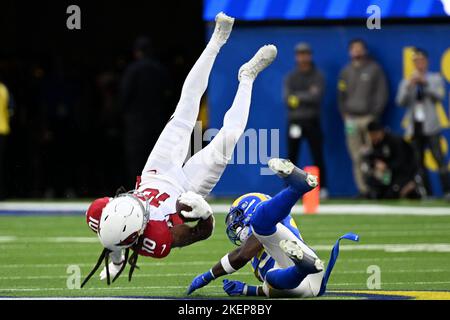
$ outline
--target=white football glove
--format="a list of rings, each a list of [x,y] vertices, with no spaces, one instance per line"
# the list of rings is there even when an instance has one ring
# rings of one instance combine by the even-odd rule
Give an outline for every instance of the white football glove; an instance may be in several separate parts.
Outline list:
[[[202,196],[191,191],[189,191],[184,193],[179,196],[178,201],[181,203],[191,207],[193,211],[181,211],[181,213],[185,218],[200,219],[207,220],[213,213],[212,209],[210,206]]]
[[[122,250],[119,251],[110,253],[110,257],[112,261],[108,264],[109,268],[110,277],[111,281],[117,274],[120,270],[124,262],[125,264],[124,257],[122,254]],[[106,267],[105,266],[100,274],[100,280],[105,280],[107,277]]]

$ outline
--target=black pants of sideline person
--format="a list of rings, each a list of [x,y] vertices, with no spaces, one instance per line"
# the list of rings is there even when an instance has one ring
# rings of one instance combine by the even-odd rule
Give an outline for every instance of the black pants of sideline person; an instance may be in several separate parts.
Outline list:
[[[314,119],[302,120],[298,120],[289,122],[288,134],[288,152],[289,158],[294,164],[298,164],[300,146],[303,141],[307,139],[314,163],[320,169],[320,183],[321,187],[325,188],[327,187],[326,176],[326,170],[323,155],[323,137],[319,119],[315,118]],[[289,133],[289,129],[293,125],[298,125],[301,129],[301,133],[299,137],[294,137]]]
[[[5,181],[5,168],[6,148],[6,139],[7,139],[5,135],[0,135],[0,200],[4,199],[6,195],[5,194],[5,188],[6,190]]]
[[[424,156],[426,147],[429,147],[432,154],[438,166],[438,169],[441,185],[442,190],[444,194],[450,193],[450,177],[449,172],[447,166],[445,162],[445,157],[442,150],[440,142],[441,134],[427,135],[422,134],[420,126],[416,124],[415,130],[415,134],[413,138],[412,144],[419,160],[420,175],[422,176],[427,193],[427,194],[431,194],[431,187],[428,178],[426,174],[426,169],[424,163]]]

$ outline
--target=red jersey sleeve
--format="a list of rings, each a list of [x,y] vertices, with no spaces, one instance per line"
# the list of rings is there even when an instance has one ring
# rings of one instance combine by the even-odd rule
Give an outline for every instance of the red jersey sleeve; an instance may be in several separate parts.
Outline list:
[[[105,207],[110,200],[109,196],[108,197],[100,198],[95,200],[89,207],[86,213],[86,221],[90,229],[96,233],[97,233],[103,208]]]
[[[177,213],[173,214],[172,213],[169,217],[169,220],[172,224],[172,226],[181,225],[179,224],[184,224],[184,221],[182,217]]]
[[[173,239],[166,221],[160,221],[150,220],[147,225],[146,229],[144,231],[144,237],[142,246],[138,252],[140,255],[147,256],[155,258],[163,258],[167,256],[170,252]]]

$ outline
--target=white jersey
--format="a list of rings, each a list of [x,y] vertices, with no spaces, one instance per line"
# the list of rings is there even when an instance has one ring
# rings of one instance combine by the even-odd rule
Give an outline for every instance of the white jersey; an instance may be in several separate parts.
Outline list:
[[[145,176],[138,178],[136,185],[136,191],[143,194],[146,198],[145,200],[149,201],[150,205],[150,219],[158,221],[168,221],[169,216],[176,213],[176,202],[179,196],[185,191],[180,185],[166,176],[153,173],[146,173]]]

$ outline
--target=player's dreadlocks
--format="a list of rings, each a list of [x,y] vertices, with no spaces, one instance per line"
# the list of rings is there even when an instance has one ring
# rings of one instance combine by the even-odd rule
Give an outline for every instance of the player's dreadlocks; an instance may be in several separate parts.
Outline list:
[[[107,280],[108,286],[110,283],[109,271],[108,264],[108,258],[109,254],[111,251],[110,250],[105,248],[102,252],[96,264],[92,270],[85,279],[81,285],[81,288],[84,288],[83,287],[95,273],[97,271],[101,264],[104,259],[106,267],[107,273]]]
[[[133,252],[129,260],[130,268],[128,276],[128,281],[131,281],[133,272],[134,272],[135,268],[139,269],[138,265],[137,267],[137,262],[139,255],[140,254],[138,254],[143,245],[144,236],[142,235],[141,235],[135,245],[132,247],[133,251]]]
[[[143,242],[144,236],[140,235],[135,242],[136,243],[130,247],[134,251],[129,258],[130,248],[125,248],[125,253],[124,260],[120,263],[122,264],[120,269],[111,282],[114,282],[121,275],[124,270],[128,261],[130,268],[128,276],[128,281],[131,281],[133,272],[136,268],[139,269],[137,265],[137,261],[139,256],[139,252],[143,246]],[[100,266],[103,260],[105,263],[106,272],[107,278],[107,284],[110,285],[111,284],[109,268],[109,256],[112,251],[106,248],[104,248],[98,259],[97,263],[88,275],[84,280],[80,287],[83,288],[84,286],[96,272]],[[123,186],[122,186],[116,190],[115,197],[128,192]]]
[[[85,279],[81,285],[81,289],[86,284],[95,273],[98,269],[103,261],[105,262],[105,265],[107,277],[107,284],[110,285],[110,283],[116,281],[118,277],[122,274],[126,266],[127,262],[130,264],[130,268],[128,276],[128,281],[131,281],[133,272],[136,268],[139,269],[137,265],[138,253],[141,247],[142,247],[143,237],[141,236],[136,244],[132,247],[133,251],[132,255],[129,257],[130,248],[125,249],[125,256],[120,269],[111,282],[110,278],[109,265],[109,255],[111,252],[110,250],[105,248],[102,252],[96,264],[92,270]]]

